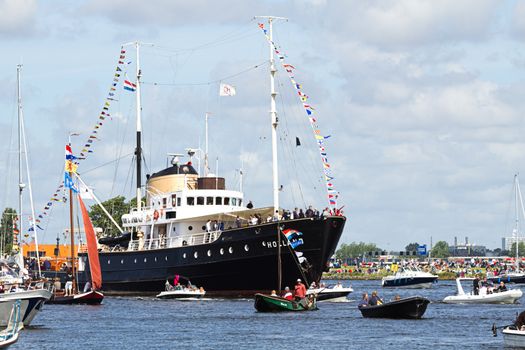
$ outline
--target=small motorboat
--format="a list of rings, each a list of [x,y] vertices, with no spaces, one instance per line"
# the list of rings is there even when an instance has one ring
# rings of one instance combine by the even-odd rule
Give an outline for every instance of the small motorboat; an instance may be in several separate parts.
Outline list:
[[[512,326],[510,326],[503,329],[502,332],[504,339],[504,341],[505,347],[518,348],[525,348],[525,331],[519,330]]]
[[[432,274],[421,270],[415,266],[406,266],[401,268],[393,275],[387,276],[382,279],[382,287],[418,288],[431,288],[432,284],[438,280],[438,276]]]
[[[337,283],[337,284],[333,286],[314,288],[309,288],[307,291],[307,295],[316,295],[316,300],[319,302],[323,301],[334,302],[344,302],[348,301],[347,296],[354,291],[351,287],[343,287],[341,283]]]
[[[169,299],[190,300],[199,299],[203,297],[206,293],[203,287],[198,288],[188,282],[188,286],[184,286],[178,285],[174,287],[170,285],[170,283],[166,280],[166,290],[157,294],[157,298],[164,299]]]
[[[21,301],[17,299],[13,304],[11,309],[8,315],[4,316],[9,320],[7,326],[4,330],[0,331],[0,348],[4,349],[17,342],[19,334],[19,330],[23,328],[23,325],[21,317]],[[12,301],[7,300],[0,303],[5,303],[10,304]]]
[[[358,307],[361,312],[363,317],[370,318],[381,318],[404,319],[418,319],[422,317],[425,312],[430,301],[424,297],[414,296],[380,304],[381,305],[367,306],[360,306]]]
[[[468,303],[483,303],[506,304],[512,304],[522,297],[523,292],[519,289],[511,289],[509,290],[490,293],[486,287],[479,288],[479,294],[475,295],[472,293],[465,293],[461,284],[461,280],[473,280],[473,278],[457,278],[456,281],[457,291],[457,295],[448,296],[442,301],[445,303],[455,303],[459,304]]]
[[[308,311],[317,310],[316,301],[315,297],[312,294],[298,301],[293,300],[289,300],[281,297],[257,293],[255,296],[255,301],[254,308],[259,312],[289,312]]]
[[[188,278],[183,276],[175,275],[174,282],[174,286],[171,285],[168,280],[166,280],[165,287],[165,291],[163,291],[156,296],[157,298],[166,299],[191,300],[199,299],[203,297],[206,293],[203,287],[198,288],[192,284]],[[188,284],[182,285],[178,282],[182,280],[186,280]]]
[[[525,284],[525,273],[521,272],[510,272],[508,273],[496,276],[488,277],[487,279],[495,283],[499,283],[502,281],[506,283],[523,284]]]

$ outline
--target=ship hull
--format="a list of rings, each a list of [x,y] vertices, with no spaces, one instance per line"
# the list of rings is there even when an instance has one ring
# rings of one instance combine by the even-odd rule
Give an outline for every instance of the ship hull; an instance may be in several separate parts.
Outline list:
[[[267,291],[278,288],[278,267],[277,263],[278,247],[277,224],[284,230],[291,229],[301,232],[302,243],[292,249],[283,234],[281,238],[282,286],[293,286],[298,278],[305,279],[308,283],[320,281],[323,271],[328,270],[328,261],[335,251],[346,221],[345,217],[338,216],[321,219],[300,219],[268,223],[223,231],[219,239],[211,243],[207,244],[161,249],[135,251],[99,252],[103,283],[102,290],[110,294],[136,294],[157,293],[164,289],[166,280],[176,275],[186,276],[193,284],[203,288],[211,295],[239,296],[250,295],[259,291]],[[307,261],[302,263],[303,273],[298,266],[296,252],[300,252]],[[85,272],[80,276],[80,283],[85,282],[89,272],[89,265],[86,260]]]

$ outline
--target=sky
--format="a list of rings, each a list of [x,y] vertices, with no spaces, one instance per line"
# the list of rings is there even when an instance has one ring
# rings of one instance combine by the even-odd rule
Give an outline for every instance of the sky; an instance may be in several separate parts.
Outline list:
[[[272,205],[268,45],[253,16],[270,15],[288,18],[274,23],[275,41],[285,53],[315,110],[321,133],[327,137],[326,148],[341,206],[348,218],[341,242],[373,242],[383,249],[401,250],[410,242],[463,241],[485,245],[489,248],[501,247],[501,237],[511,235],[513,222],[513,178],[525,166],[525,49],[525,3],[517,1],[471,0],[330,1],[326,0],[282,1],[273,0],[245,1],[114,0],[110,2],[99,0],[70,1],[0,0],[0,136],[2,140],[0,165],[1,207],[17,206],[16,64],[23,63],[21,84],[31,177],[37,216],[55,192],[63,174],[64,145],[72,131],[82,135],[72,137],[73,150],[79,152],[97,122],[112,82],[122,43],[141,41],[143,136],[147,174],[165,168],[168,152],[183,153],[185,148],[204,148],[204,115],[211,112],[209,146],[212,171],[226,178],[227,188],[240,189],[239,168],[243,171],[242,184],[245,197],[259,207]],[[308,120],[284,70],[278,66],[277,78],[279,127],[279,181],[283,186],[280,203],[286,208],[313,206],[322,210],[327,204],[322,177],[322,166]],[[134,196],[133,154],[135,121],[135,94],[124,91],[119,84],[110,108],[111,116],[100,129],[91,153],[78,170],[103,201],[117,195]],[[38,240],[53,243],[67,225],[66,205],[57,202],[43,221]],[[125,72],[133,80],[137,54],[127,46]],[[237,96],[218,97],[220,82],[236,86]],[[297,136],[302,146],[295,146]]]

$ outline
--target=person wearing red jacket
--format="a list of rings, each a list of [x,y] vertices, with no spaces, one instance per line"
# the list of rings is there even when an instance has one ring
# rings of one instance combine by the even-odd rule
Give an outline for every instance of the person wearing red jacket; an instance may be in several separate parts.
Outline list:
[[[294,290],[295,299],[298,300],[303,299],[306,295],[306,288],[304,284],[302,283],[301,279],[298,279]]]

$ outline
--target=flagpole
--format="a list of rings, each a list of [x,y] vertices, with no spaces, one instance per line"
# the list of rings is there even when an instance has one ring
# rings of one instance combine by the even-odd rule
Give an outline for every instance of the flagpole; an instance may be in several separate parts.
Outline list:
[[[141,209],[141,201],[142,197],[141,190],[142,185],[141,182],[141,162],[142,158],[141,139],[142,128],[141,119],[141,95],[140,80],[141,76],[140,61],[140,43],[135,41],[136,51],[136,116],[136,152],[135,150],[137,167],[136,171],[137,181],[136,189],[137,203],[137,210],[140,211]]]

